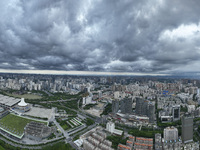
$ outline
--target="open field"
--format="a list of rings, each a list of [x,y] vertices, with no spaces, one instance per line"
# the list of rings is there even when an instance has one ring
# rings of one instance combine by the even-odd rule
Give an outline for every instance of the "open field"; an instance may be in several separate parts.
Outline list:
[[[0,146],[0,150],[5,150],[1,145]]]
[[[32,99],[41,99],[42,97],[38,95],[32,94],[25,94],[21,95],[15,94],[6,93],[7,95],[12,96],[18,98]]]
[[[32,107],[30,111],[24,113],[25,115],[32,116],[36,117],[45,118],[49,119],[52,115],[55,110],[53,109],[40,108],[36,107]]]
[[[17,116],[12,114],[8,114],[7,116],[3,117],[0,121],[0,127],[12,133],[13,134],[20,136],[23,134],[24,128],[29,122],[34,121],[36,120],[33,120]]]

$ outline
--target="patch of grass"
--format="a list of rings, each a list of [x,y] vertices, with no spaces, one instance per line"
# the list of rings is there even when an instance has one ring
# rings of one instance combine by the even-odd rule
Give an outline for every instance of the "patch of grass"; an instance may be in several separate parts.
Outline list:
[[[32,99],[41,99],[42,97],[38,95],[32,94],[23,94],[21,95],[17,94],[5,93],[9,96],[10,96],[18,98]]]
[[[65,130],[67,130],[71,128],[67,123],[60,126]]]
[[[5,150],[1,145],[0,146],[0,150]]]
[[[73,139],[73,141],[75,141],[79,139],[80,135],[76,135]]]
[[[85,105],[83,109],[87,110],[99,104],[88,104],[86,105]]]
[[[140,137],[153,138],[154,138],[156,133],[158,133],[162,134],[164,132],[161,130],[152,130],[148,129],[150,130],[146,129],[139,131],[139,129],[134,129],[134,128],[130,130],[129,131],[128,133],[134,136]]]
[[[77,106],[78,102],[77,104],[78,100],[71,100],[73,101],[68,101],[63,103],[65,106],[70,108],[73,109],[77,110],[78,108],[78,104]]]
[[[200,121],[200,118],[196,118],[195,117],[194,122],[199,121]]]
[[[69,126],[66,120],[58,119],[56,119],[56,120],[64,130],[67,130],[71,128],[70,124]]]
[[[112,136],[108,136],[106,139],[112,142],[112,148],[117,149],[119,143],[124,144],[126,144],[126,142],[128,138],[123,138],[123,136],[118,136],[110,135]]]
[[[95,123],[92,119],[88,118],[86,118],[85,122],[87,126],[93,125]]]
[[[162,123],[161,122],[158,118],[157,125],[160,127],[164,127],[162,128],[170,126],[176,126],[181,125],[181,120],[176,121],[176,122]]]
[[[6,130],[11,132],[11,133],[15,134],[19,133],[21,136],[22,132],[23,134],[24,128],[29,122],[34,121],[36,120],[34,120],[28,119],[17,116],[12,114],[8,114],[7,116],[3,117],[0,121],[0,126]],[[39,122],[38,120],[37,122]]]
[[[48,146],[41,149],[43,150],[74,150],[69,143],[65,144],[64,142],[60,142],[60,143],[55,144],[52,146]]]

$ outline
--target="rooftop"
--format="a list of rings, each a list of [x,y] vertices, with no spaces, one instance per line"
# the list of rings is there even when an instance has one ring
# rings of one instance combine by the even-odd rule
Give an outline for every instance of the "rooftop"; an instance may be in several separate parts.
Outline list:
[[[29,104],[25,103],[24,98],[21,98],[21,102],[17,104],[20,105],[18,106],[24,107],[28,105]]]

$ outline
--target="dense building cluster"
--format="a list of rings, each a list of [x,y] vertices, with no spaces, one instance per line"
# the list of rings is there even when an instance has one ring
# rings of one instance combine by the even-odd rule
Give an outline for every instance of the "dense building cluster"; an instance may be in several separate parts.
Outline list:
[[[75,101],[74,107],[80,110],[72,110],[81,115],[82,112],[85,118],[89,117],[96,124],[100,124],[106,128],[100,131],[103,133],[101,135],[99,130],[96,130],[77,142],[80,148],[82,144],[84,149],[112,149],[113,144],[106,140],[106,136],[110,135],[123,137],[128,139],[125,143],[117,145],[119,149],[155,149],[159,150],[164,149],[178,149],[190,147],[196,148],[199,143],[195,143],[200,139],[199,133],[200,101],[200,91],[199,93],[200,84],[199,80],[173,78],[169,77],[164,78],[158,77],[122,77],[118,76],[114,77],[110,76],[81,76],[64,76],[60,75],[56,76],[46,75],[6,75],[2,74],[0,78],[0,89],[5,90],[11,90],[19,94],[25,91],[33,92],[33,90],[38,91],[43,91],[38,93],[55,94],[67,93],[67,97],[79,96],[76,98],[70,98]],[[12,111],[27,115],[34,114],[33,117],[41,117],[41,115],[31,111],[37,111],[37,107],[31,107],[21,100],[0,95],[0,105],[3,109],[0,112],[2,116],[3,116],[9,108]],[[40,131],[31,123],[26,128],[26,136],[37,139],[43,139],[43,136],[39,135],[42,132],[35,133],[33,129]],[[70,119],[65,122],[65,118],[70,116],[67,110],[64,115],[57,113],[55,115],[57,120],[60,119],[60,123],[67,123],[73,128],[70,122]],[[69,99],[61,99],[63,100],[59,100],[59,105],[67,106],[69,109]],[[43,101],[42,104],[50,106],[51,105],[58,106],[55,99],[55,104]],[[83,119],[82,126],[86,128],[87,120]],[[72,129],[73,133],[69,129],[67,133],[70,135],[74,133],[74,129]],[[154,137],[156,145],[152,142]],[[132,136],[126,137],[126,136],[132,133]],[[49,120],[50,116],[46,115]],[[140,133],[144,133],[143,137]],[[53,113],[49,111],[49,114]],[[40,128],[41,131],[44,129]]]
[[[111,148],[112,144],[113,143],[107,140],[106,141],[107,134],[100,128],[96,128],[98,129],[93,130],[86,134],[86,136],[83,136],[83,148],[86,150],[113,150],[115,149]]]
[[[130,150],[134,149],[139,150],[147,149],[149,150],[153,150],[153,138],[136,137],[133,136],[128,136],[128,140],[126,141],[126,145],[120,144],[118,145],[118,149],[121,150]]]

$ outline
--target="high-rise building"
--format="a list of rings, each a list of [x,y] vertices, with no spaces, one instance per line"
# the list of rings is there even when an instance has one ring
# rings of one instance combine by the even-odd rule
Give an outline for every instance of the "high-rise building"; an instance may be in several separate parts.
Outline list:
[[[125,109],[126,107],[125,112],[129,114],[132,113],[132,98],[126,98],[124,99],[125,103]]]
[[[155,117],[155,103],[150,101],[139,98],[136,98],[136,111],[135,111],[137,115],[145,115],[149,117],[149,121],[150,123],[154,123]]]
[[[130,98],[126,98],[120,101],[120,107],[121,113],[125,113],[123,114],[128,113],[128,114],[132,113],[132,99]]]
[[[189,116],[183,116],[182,119],[182,139],[183,143],[187,143],[193,141],[193,117]]]
[[[148,109],[149,101],[148,100],[144,100],[143,103],[142,108],[141,115],[145,115],[148,116]]]
[[[149,121],[150,123],[154,123],[155,117],[155,103],[151,102],[149,102],[148,109],[148,113]]]
[[[106,130],[110,132],[111,133],[113,133],[115,129],[115,123],[110,121],[111,122],[107,122],[106,126]]]
[[[177,106],[173,106],[172,109],[172,113],[173,121],[181,120],[180,119],[180,105],[175,105]]]
[[[144,99],[137,97],[136,98],[136,110],[135,111],[137,115],[142,115],[143,113],[142,114],[143,110],[142,112],[143,107]]]
[[[117,99],[119,98],[119,91],[115,91],[114,94],[114,98]]]
[[[99,91],[98,95],[99,93],[99,98],[102,98],[102,91]]]
[[[164,129],[164,140],[167,141],[177,141],[178,139],[178,129],[172,126],[173,127],[168,127]]]
[[[121,100],[120,103],[120,107],[121,113],[126,113],[125,101],[123,100]]]
[[[119,108],[119,100],[113,100],[112,103],[112,113],[115,114],[118,112]]]

